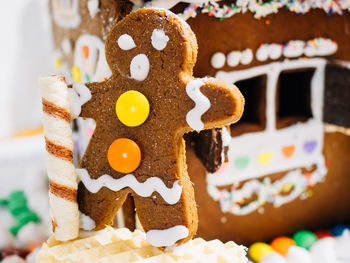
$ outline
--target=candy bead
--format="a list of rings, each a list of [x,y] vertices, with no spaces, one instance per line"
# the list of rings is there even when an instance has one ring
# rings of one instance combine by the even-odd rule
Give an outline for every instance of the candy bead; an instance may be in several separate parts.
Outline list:
[[[306,249],[309,249],[317,240],[317,236],[313,233],[309,231],[303,230],[297,232],[293,235],[293,239],[298,246],[303,247]]]
[[[265,243],[260,242],[256,242],[258,243],[255,243],[249,247],[249,254],[250,258],[256,262],[258,262],[263,258],[273,252],[273,248],[269,245]]]
[[[9,204],[8,205],[9,212],[14,216],[17,216],[28,211],[27,205],[27,201],[24,199],[19,199],[17,200],[10,200]]]
[[[121,138],[114,141],[109,148],[107,156],[108,161],[111,167],[115,170],[122,173],[130,173],[137,169],[141,161],[141,152],[139,146],[133,141],[129,139],[125,138]]]
[[[132,90],[124,93],[118,98],[116,105],[116,113],[120,121],[125,125],[129,127],[135,127],[140,125],[145,122],[149,114],[150,107],[147,98],[141,93],[137,91]]]
[[[343,233],[345,229],[349,229],[349,226],[341,224],[338,224],[331,228],[331,232],[333,235],[337,237],[337,236],[341,236]]]
[[[327,237],[333,237],[332,233],[330,231],[324,230],[318,230],[320,231],[315,231],[314,234],[318,237],[316,238],[321,239]]]
[[[289,247],[294,246],[296,245],[295,241],[292,239],[288,237],[276,237],[271,243],[271,247],[277,252],[284,256],[286,256],[288,251]]]

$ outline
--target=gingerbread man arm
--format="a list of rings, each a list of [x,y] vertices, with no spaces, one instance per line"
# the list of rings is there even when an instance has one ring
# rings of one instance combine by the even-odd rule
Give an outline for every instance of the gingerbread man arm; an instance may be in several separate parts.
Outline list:
[[[230,83],[212,78],[205,78],[201,79],[195,79],[186,84],[186,91],[188,96],[193,102],[185,104],[189,109],[186,115],[186,122],[192,129],[197,131],[216,127],[220,127],[237,122],[241,117],[243,113],[244,103],[244,98],[236,86]]]
[[[80,88],[80,92],[78,91],[80,97],[76,100],[80,101],[81,106],[81,110],[79,116],[80,117],[87,118],[91,118],[96,115],[96,109],[100,107],[103,103],[105,96],[109,89],[109,85],[101,85],[101,83],[94,82],[96,83],[81,84],[77,84],[76,89]]]

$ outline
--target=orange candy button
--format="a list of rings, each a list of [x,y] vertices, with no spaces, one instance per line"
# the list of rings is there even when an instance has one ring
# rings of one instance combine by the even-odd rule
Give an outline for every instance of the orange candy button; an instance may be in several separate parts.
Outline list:
[[[108,150],[107,158],[110,165],[113,169],[119,172],[124,173],[130,173],[137,169],[141,161],[141,152],[139,146],[133,141],[129,139],[125,138],[121,138],[114,141],[110,146]]]
[[[289,247],[292,246],[296,246],[296,244],[294,240],[288,237],[276,237],[271,243],[271,247],[277,252],[284,256],[286,256],[288,252]]]

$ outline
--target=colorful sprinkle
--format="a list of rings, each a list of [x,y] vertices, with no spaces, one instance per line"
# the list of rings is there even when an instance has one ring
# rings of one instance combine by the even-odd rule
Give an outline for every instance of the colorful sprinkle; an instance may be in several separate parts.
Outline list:
[[[72,69],[72,75],[73,79],[76,83],[80,83],[81,81],[81,72],[79,66],[74,66]]]
[[[238,169],[242,170],[246,168],[249,164],[250,160],[248,157],[241,157],[239,158],[238,158],[235,160],[235,164]]]
[[[265,166],[269,164],[271,162],[273,154],[272,152],[269,152],[261,154],[258,156],[258,159],[259,163]]]
[[[316,149],[317,143],[316,141],[309,141],[311,142],[306,142],[304,145],[304,150],[308,153],[310,154],[311,153]]]
[[[89,47],[85,45],[86,46],[82,46],[82,52],[85,59],[88,59],[89,55]]]
[[[282,149],[282,153],[284,157],[288,159],[289,158],[294,154],[295,150],[295,146],[294,145],[290,145],[288,146],[284,146]]]

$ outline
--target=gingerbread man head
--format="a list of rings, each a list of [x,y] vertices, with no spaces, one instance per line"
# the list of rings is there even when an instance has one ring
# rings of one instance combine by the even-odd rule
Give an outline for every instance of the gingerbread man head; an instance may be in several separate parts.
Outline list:
[[[232,84],[211,78],[199,79],[192,78],[192,70],[196,59],[197,47],[195,36],[185,21],[168,11],[161,9],[141,9],[128,16],[114,27],[108,36],[106,44],[106,58],[113,74],[109,79],[103,82],[87,84],[87,89],[91,94],[91,99],[82,105],[80,116],[96,119],[96,128],[78,171],[81,179],[78,190],[78,202],[80,211],[93,223],[91,228],[99,229],[110,223],[128,195],[132,195],[138,216],[145,231],[149,242],[156,246],[169,246],[187,241],[195,234],[197,227],[197,214],[192,185],[187,173],[183,135],[186,132],[228,125],[239,120],[243,110],[244,100],[237,88]]]

